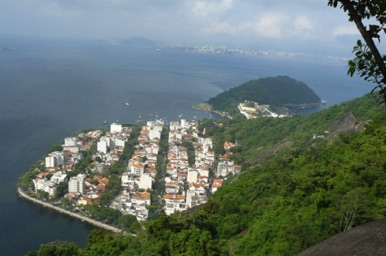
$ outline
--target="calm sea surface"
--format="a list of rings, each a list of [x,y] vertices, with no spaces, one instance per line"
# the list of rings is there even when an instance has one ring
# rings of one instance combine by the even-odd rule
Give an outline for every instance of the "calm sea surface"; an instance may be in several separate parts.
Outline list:
[[[0,249],[0,255],[23,255],[31,249],[37,249],[40,244],[58,239],[62,240],[73,241],[83,246],[92,227],[82,222],[22,200],[17,197],[15,186],[19,177],[33,164],[44,155],[51,145],[84,128],[101,128],[104,120],[131,123],[141,120],[153,119],[157,116],[170,120],[178,120],[178,116],[182,114],[186,119],[200,119],[208,117],[208,113],[196,111],[190,106],[204,101],[225,90],[255,78],[280,75],[287,75],[308,84],[318,95],[330,105],[358,97],[371,90],[373,86],[360,80],[347,77],[345,64],[307,58],[228,56],[156,51],[152,48],[129,45],[114,45],[102,42],[75,42],[55,40],[18,39],[0,38],[0,49],[7,46],[10,51],[0,51]]]

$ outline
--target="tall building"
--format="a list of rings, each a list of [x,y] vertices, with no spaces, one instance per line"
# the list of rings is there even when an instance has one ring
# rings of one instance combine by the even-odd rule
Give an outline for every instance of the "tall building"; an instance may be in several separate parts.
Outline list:
[[[71,177],[68,184],[69,184],[69,192],[78,192],[82,194],[86,193],[85,192],[85,188],[84,175],[80,174],[79,174],[75,177]]]
[[[50,153],[45,159],[45,167],[48,168],[58,167],[63,165],[64,163],[64,153],[59,151],[57,151]]]

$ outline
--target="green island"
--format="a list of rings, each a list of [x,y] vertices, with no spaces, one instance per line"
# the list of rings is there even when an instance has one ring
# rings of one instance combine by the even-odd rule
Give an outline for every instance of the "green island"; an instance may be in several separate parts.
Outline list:
[[[319,97],[305,84],[287,76],[277,76],[257,79],[249,81],[238,86],[225,91],[214,97],[210,98],[207,102],[196,105],[194,108],[205,111],[211,111],[225,117],[234,117],[241,114],[248,118],[254,118],[265,115],[288,115],[289,110],[301,108],[308,108],[321,106],[323,103]]]
[[[122,219],[124,215],[113,215],[114,210],[107,207],[94,207],[103,209],[101,214],[91,206],[88,212],[103,222],[109,222],[125,231],[125,233],[113,233],[97,229],[91,231],[86,246],[81,249],[73,243],[62,241],[55,241],[41,245],[37,251],[31,251],[28,255],[51,255],[46,252],[53,252],[57,255],[65,249],[74,255],[293,255],[333,235],[371,221],[385,218],[386,212],[385,168],[386,164],[385,152],[386,120],[385,108],[376,101],[372,95],[366,95],[360,98],[340,104],[310,115],[303,115],[280,118],[263,118],[234,120],[225,118],[216,120],[204,119],[197,126],[200,137],[213,139],[213,149],[218,158],[223,157],[241,167],[241,173],[232,172],[223,177],[223,186],[210,196],[207,203],[196,206],[185,211],[177,211],[168,215],[163,212],[160,207],[149,207],[153,212],[147,221],[139,221],[132,218],[126,220]],[[28,190],[31,186],[30,180],[33,172],[42,167],[38,165],[20,179],[19,186]],[[130,152],[135,150],[135,137],[131,136],[134,140],[129,147],[125,147],[122,159],[128,159]],[[109,176],[124,172],[124,167],[118,162]],[[185,148],[189,148],[192,155],[192,146],[184,141]],[[224,146],[233,141],[231,149]],[[166,188],[158,184],[160,191]],[[46,197],[45,193],[37,197]],[[89,164],[90,160],[83,160]],[[59,149],[55,147],[50,151]]]

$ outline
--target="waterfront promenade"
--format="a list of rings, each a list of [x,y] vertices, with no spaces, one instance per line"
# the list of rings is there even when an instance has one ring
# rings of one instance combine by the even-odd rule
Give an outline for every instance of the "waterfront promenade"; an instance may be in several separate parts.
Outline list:
[[[59,207],[53,205],[49,203],[45,202],[42,201],[32,197],[25,193],[24,193],[20,187],[18,187],[17,190],[19,196],[25,199],[41,205],[45,207],[53,209],[61,213],[66,214],[72,217],[77,218],[88,223],[97,227],[103,229],[116,233],[123,233],[123,231],[115,227],[95,220],[77,213],[72,212]]]

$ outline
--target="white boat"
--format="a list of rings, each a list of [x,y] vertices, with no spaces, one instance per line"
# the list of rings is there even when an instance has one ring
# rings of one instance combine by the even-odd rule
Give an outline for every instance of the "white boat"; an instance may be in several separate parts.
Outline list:
[[[127,106],[131,105],[127,102],[124,104]]]

